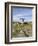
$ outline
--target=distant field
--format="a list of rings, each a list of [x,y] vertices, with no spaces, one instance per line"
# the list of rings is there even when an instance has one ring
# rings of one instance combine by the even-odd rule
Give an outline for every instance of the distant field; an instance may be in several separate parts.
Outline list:
[[[32,35],[32,22],[26,23],[25,23],[13,22],[12,25],[12,37],[31,37]]]

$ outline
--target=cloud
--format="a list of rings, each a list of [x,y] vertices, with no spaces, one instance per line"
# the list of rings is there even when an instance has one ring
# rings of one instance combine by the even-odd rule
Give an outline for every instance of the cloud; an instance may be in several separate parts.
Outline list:
[[[13,15],[13,21],[20,21],[20,18],[21,14],[17,14],[19,15]]]
[[[26,20],[31,21],[32,21],[32,16],[27,14],[15,14],[17,15],[13,15],[13,21],[21,21],[20,18],[24,18],[25,21],[28,21]]]

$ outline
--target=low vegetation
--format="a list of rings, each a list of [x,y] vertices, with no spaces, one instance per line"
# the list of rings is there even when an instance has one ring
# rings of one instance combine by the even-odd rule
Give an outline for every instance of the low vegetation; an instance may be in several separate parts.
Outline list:
[[[25,23],[13,22],[12,25],[12,37],[28,37],[32,36],[32,22],[26,23]]]

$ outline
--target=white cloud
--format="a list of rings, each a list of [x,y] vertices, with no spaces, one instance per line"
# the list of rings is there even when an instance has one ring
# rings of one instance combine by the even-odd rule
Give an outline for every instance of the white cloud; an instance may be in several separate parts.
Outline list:
[[[23,14],[15,14],[17,15],[13,15],[13,21],[20,21],[21,22],[20,18],[26,18],[29,19],[28,18],[24,16],[28,16],[28,13],[27,15]],[[33,20],[28,20],[30,21],[31,21]],[[26,19],[25,21],[27,21]]]

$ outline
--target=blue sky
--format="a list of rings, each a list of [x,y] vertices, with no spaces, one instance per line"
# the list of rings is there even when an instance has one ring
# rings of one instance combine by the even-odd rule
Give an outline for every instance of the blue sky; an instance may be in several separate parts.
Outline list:
[[[24,18],[24,21],[32,21],[32,9],[28,8],[12,8],[12,17],[13,19],[11,20],[16,21],[20,21],[21,22],[20,18]]]

